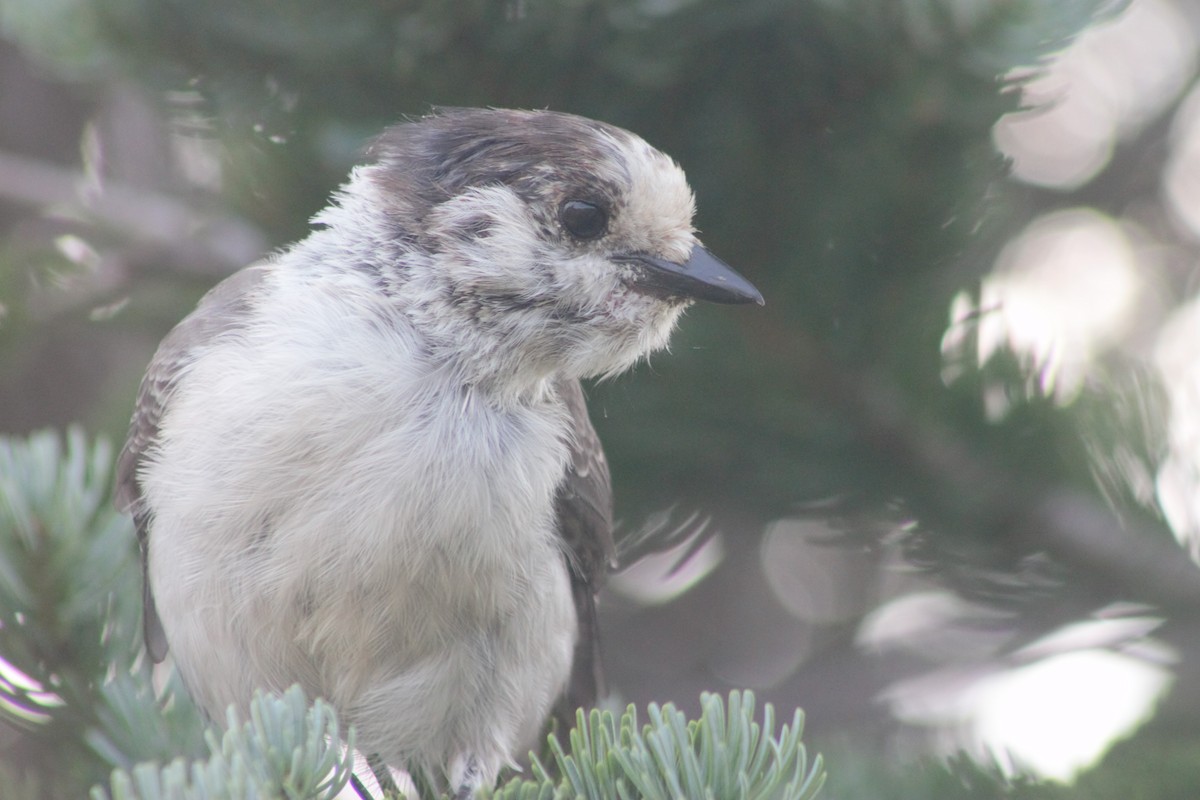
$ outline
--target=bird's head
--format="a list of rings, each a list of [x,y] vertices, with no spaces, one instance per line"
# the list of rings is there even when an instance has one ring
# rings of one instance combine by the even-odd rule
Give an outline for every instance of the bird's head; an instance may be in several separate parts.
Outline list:
[[[694,198],[683,173],[674,161],[628,131],[576,116],[547,111],[445,110],[386,131],[371,148],[372,162],[352,178],[342,202],[366,193],[383,221],[383,235],[404,243],[404,256],[387,278],[412,301],[410,312],[427,333],[450,342],[469,343],[470,357],[519,383],[559,374],[580,377],[615,374],[665,344],[683,309],[695,299],[728,303],[763,302],[753,285],[702,248],[693,229]]]

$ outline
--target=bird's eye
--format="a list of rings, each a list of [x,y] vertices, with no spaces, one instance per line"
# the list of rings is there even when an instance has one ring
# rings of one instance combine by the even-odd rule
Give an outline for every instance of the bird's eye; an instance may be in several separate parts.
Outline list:
[[[608,221],[608,214],[605,208],[593,202],[580,200],[569,200],[562,204],[560,211],[560,219],[563,226],[573,237],[582,240],[588,240],[600,237],[607,231]]]

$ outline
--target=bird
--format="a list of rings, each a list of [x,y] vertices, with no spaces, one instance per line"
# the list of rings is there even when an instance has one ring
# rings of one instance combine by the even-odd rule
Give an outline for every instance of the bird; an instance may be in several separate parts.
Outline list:
[[[418,770],[461,799],[489,786],[537,740],[556,702],[571,707],[594,703],[601,682],[595,596],[614,559],[612,495],[608,464],[588,414],[580,380],[613,377],[666,345],[684,309],[695,301],[763,304],[759,290],[700,243],[693,225],[694,195],[679,164],[638,136],[613,125],[557,111],[438,108],[385,129],[300,240],[225,278],[161,342],[140,384],[127,440],[117,460],[115,500],[134,520],[143,568],[145,645],[155,662],[170,655],[190,696],[209,718],[221,719],[229,705],[245,710],[255,691],[281,692],[295,684],[330,703],[356,733],[359,751],[397,769]]]

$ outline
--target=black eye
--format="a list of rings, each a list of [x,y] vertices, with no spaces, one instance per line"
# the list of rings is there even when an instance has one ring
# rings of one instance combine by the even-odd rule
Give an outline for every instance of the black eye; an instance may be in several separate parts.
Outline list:
[[[560,211],[560,219],[563,226],[573,237],[582,240],[588,240],[600,237],[607,231],[608,219],[608,212],[601,206],[592,202],[580,200],[569,200],[562,204]]]

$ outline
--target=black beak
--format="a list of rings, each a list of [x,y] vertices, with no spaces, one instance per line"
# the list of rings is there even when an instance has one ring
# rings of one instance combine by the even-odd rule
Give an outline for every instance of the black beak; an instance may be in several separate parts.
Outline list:
[[[746,279],[700,245],[696,245],[685,262],[678,263],[643,254],[631,254],[620,259],[633,267],[634,273],[630,282],[638,290],[657,295],[690,298],[728,304],[754,303],[764,306],[764,300],[760,292]]]

